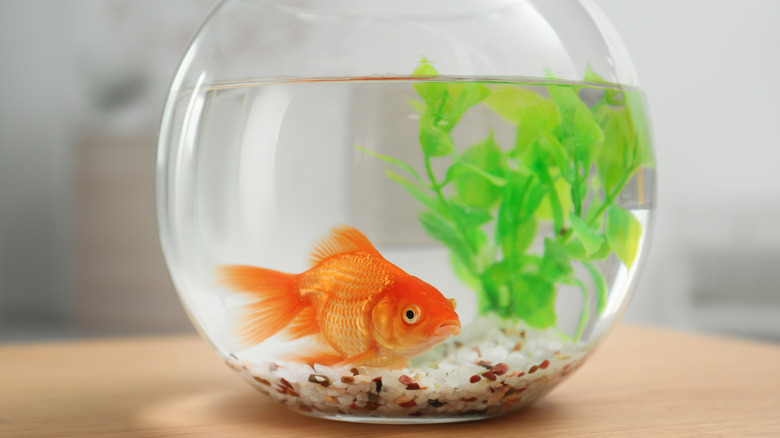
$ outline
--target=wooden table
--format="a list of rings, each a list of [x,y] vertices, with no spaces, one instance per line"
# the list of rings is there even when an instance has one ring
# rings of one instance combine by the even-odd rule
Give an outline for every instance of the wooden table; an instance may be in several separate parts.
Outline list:
[[[192,336],[122,339],[0,346],[0,437],[93,436],[325,437],[404,436],[429,437],[580,436],[780,436],[780,346],[622,325],[616,329],[588,362],[568,380],[535,405],[517,414],[479,422],[416,426],[372,425],[344,423],[305,417],[285,409],[248,386],[223,364],[202,339]]]

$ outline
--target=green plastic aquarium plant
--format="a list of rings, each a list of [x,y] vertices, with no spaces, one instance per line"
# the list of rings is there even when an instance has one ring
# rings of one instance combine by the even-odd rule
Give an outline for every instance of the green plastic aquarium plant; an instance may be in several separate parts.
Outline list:
[[[604,311],[607,292],[606,279],[594,263],[614,254],[629,267],[634,263],[642,231],[640,223],[631,213],[615,204],[619,194],[640,168],[654,165],[644,119],[630,112],[641,108],[639,91],[604,88],[601,99],[589,108],[578,93],[587,86],[547,81],[547,97],[518,84],[435,80],[439,73],[424,59],[413,74],[423,80],[413,86],[421,99],[409,102],[419,113],[419,141],[424,157],[424,177],[402,160],[358,148],[393,165],[408,175],[389,169],[386,173],[424,206],[417,217],[427,233],[448,248],[453,268],[458,277],[477,293],[479,314],[495,313],[504,318],[521,319],[534,328],[556,327],[555,299],[560,285],[574,286],[582,291],[584,302],[575,338],[579,340],[592,312],[590,303],[595,302],[597,316]],[[484,105],[517,127],[514,144],[507,148],[499,145],[491,131],[482,140],[459,153],[451,133],[466,112],[475,105]],[[552,229],[532,251],[540,233],[540,223],[551,223]],[[450,160],[446,172],[435,173],[434,160]],[[590,71],[585,79],[592,87],[603,80]],[[576,275],[574,264],[579,264],[589,273],[584,280]]]

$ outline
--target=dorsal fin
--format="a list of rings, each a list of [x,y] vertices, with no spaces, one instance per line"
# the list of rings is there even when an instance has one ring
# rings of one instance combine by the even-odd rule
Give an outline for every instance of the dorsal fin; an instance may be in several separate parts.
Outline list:
[[[381,256],[371,243],[366,236],[356,229],[347,225],[341,225],[331,230],[328,235],[321,239],[313,248],[310,258],[310,266],[314,266],[329,257],[339,254],[358,251],[366,252],[377,256]]]

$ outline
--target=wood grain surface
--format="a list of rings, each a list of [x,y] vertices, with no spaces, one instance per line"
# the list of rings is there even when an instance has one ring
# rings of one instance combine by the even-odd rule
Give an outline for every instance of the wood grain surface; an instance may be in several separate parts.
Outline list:
[[[202,339],[192,336],[120,339],[0,346],[0,437],[90,436],[321,437],[392,437],[396,436],[457,437],[634,436],[662,437],[671,436],[780,436],[780,346],[676,332],[621,324],[586,364],[545,398],[518,414],[474,422],[436,425],[375,425],[344,423],[301,416],[277,404],[239,379],[217,356]]]

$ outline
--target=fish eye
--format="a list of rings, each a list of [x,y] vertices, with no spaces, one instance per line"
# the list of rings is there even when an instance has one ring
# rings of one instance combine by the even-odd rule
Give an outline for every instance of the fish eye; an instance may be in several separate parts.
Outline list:
[[[403,320],[408,324],[414,324],[418,321],[420,314],[420,308],[416,305],[410,305],[412,306],[407,306],[404,310],[402,314]]]

